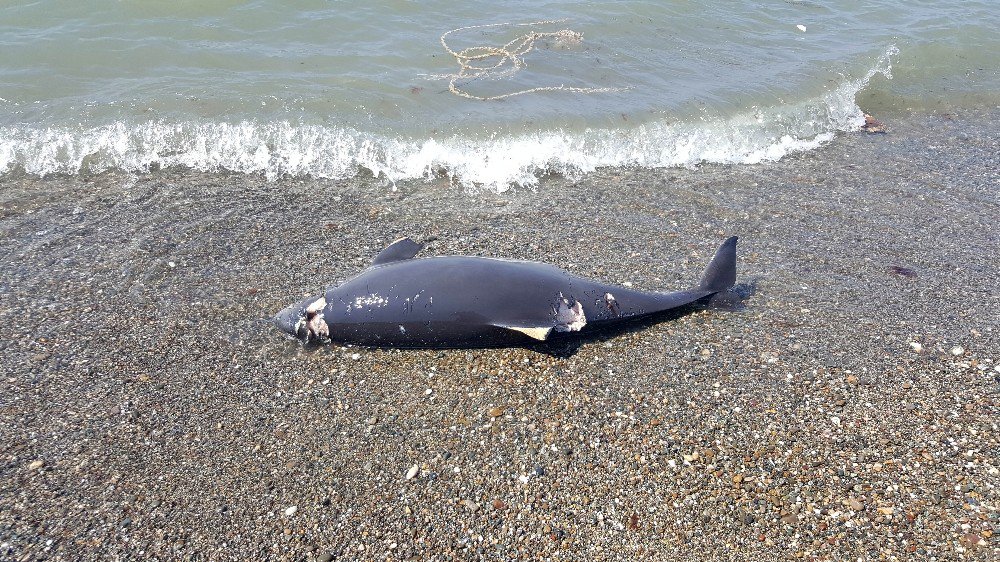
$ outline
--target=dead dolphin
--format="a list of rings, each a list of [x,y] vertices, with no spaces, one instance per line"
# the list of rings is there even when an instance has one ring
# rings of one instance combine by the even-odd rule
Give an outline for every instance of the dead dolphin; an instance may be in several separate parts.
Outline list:
[[[555,334],[589,331],[700,302],[732,303],[735,297],[731,290],[736,280],[736,237],[731,237],[720,246],[696,288],[672,293],[643,292],[593,281],[544,263],[464,256],[447,256],[413,259],[422,246],[407,238],[397,240],[380,252],[369,268],[339,286],[328,289],[324,295],[307,298],[281,311],[273,319],[282,330],[305,342],[330,341],[378,347],[423,348],[502,347],[547,340]]]

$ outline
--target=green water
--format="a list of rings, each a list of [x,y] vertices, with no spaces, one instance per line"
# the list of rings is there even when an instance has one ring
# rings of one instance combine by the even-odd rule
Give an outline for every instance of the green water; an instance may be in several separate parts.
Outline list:
[[[46,1],[0,6],[0,172],[38,174],[92,172],[110,168],[140,171],[152,166],[175,165],[278,175],[349,176],[365,169],[389,181],[445,172],[462,183],[502,187],[531,183],[543,172],[582,173],[606,165],[673,166],[704,162],[749,163],[819,146],[832,134],[859,126],[860,112],[941,111],[964,107],[992,107],[1000,103],[998,68],[1000,9],[993,3],[888,2],[875,7],[848,1],[833,7],[811,2],[758,3],[620,2],[613,4],[445,2],[300,2],[293,8],[276,1],[250,2]],[[503,45],[525,33],[569,30],[583,35],[580,41],[538,40],[515,71],[459,81],[460,90],[479,97],[499,96],[525,90],[561,86],[599,91],[548,90],[492,101],[462,98],[449,91],[449,78],[460,66],[440,43],[441,34],[459,27],[558,19],[557,23],[470,28],[447,36],[452,49]]]

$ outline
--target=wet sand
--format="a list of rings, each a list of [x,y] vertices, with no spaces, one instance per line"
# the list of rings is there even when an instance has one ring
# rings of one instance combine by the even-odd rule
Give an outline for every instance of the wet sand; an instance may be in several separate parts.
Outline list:
[[[776,560],[996,560],[1000,528],[1000,334],[997,272],[1000,238],[1000,113],[987,111],[948,115],[884,116],[888,135],[843,134],[829,147],[759,166],[656,170],[606,169],[576,181],[550,177],[535,191],[468,195],[442,181],[388,186],[378,180],[267,182],[260,178],[166,170],[139,176],[7,178],[0,185],[0,554],[3,560],[230,559],[331,560]],[[422,255],[458,253],[548,261],[584,275],[645,289],[677,290],[694,285],[719,241],[740,235],[739,280],[755,289],[745,313],[697,312],[654,326],[550,349],[403,351],[328,346],[308,350],[278,333],[266,318],[288,303],[358,272],[387,243],[403,235],[430,242]]]

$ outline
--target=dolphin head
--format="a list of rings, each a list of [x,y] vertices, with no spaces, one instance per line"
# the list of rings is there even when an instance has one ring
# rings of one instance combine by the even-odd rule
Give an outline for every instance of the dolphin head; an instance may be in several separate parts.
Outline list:
[[[280,311],[273,319],[276,325],[284,332],[304,342],[329,338],[329,329],[324,317],[324,310],[327,301],[321,296],[307,298]]]

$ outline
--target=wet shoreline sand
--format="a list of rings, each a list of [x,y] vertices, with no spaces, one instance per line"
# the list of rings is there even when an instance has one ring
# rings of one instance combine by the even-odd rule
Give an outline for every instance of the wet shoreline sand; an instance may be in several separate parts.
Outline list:
[[[377,181],[264,180],[245,176],[164,170],[146,175],[7,179],[0,188],[0,365],[5,391],[0,399],[0,557],[13,560],[188,559],[386,560],[545,559],[579,560],[991,559],[998,543],[1000,355],[996,277],[1000,114],[989,112],[889,117],[887,135],[842,135],[829,146],[767,165],[655,170],[602,170],[577,181],[549,177],[535,191],[466,195],[442,182],[398,184],[395,191]],[[700,312],[549,355],[532,349],[404,351],[329,346],[308,350],[280,336],[266,318],[288,303],[357,272],[388,242],[403,235],[430,242],[423,255],[456,253],[543,260],[598,279],[648,289],[678,290],[695,283],[719,241],[740,235],[739,279],[757,286],[744,313]]]

